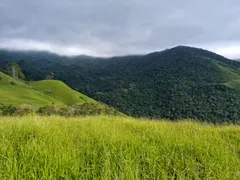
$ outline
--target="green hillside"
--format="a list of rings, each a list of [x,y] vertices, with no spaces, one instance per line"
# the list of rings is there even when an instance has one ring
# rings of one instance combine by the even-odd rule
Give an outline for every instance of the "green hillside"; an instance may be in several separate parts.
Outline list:
[[[30,84],[33,88],[34,89],[40,92],[48,95],[67,105],[71,105],[80,102],[97,102],[92,99],[78,92],[73,90],[65,84],[63,82],[56,80],[41,80],[43,81],[31,82]]]
[[[218,67],[217,74],[218,82],[228,83],[229,82],[237,80],[240,80],[240,77],[239,72],[234,69],[233,69],[230,67],[222,65],[215,61],[212,62],[217,66],[217,69]]]
[[[42,81],[34,82],[26,82],[14,79],[4,73],[0,72],[0,103],[3,104],[13,104],[11,105],[28,104],[33,105],[38,107],[47,105],[51,105],[53,104],[59,106],[71,105],[80,102],[95,102],[95,101],[78,92],[74,91],[65,84],[59,81],[51,80]]]
[[[0,103],[3,104],[10,104],[14,105],[25,104],[29,104],[37,106],[51,105],[53,103],[60,106],[64,105],[64,103],[50,96],[35,90],[29,85],[23,82],[14,79],[9,76],[5,75],[4,73],[0,72],[0,80],[1,78],[0,85]]]

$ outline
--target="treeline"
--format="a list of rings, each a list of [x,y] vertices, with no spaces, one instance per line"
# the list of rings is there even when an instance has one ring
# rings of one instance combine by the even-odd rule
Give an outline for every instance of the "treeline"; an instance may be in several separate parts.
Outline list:
[[[113,108],[108,106],[104,104],[98,103],[84,102],[86,103],[78,103],[68,107],[58,107],[53,105],[45,106],[38,108],[35,107],[31,105],[24,104],[16,106],[10,105],[6,105],[0,104],[0,116],[23,116],[33,114],[37,114],[47,116],[53,115],[57,115],[69,117],[78,116],[89,116],[106,115],[115,116],[117,115],[120,116],[124,115],[122,114]]]

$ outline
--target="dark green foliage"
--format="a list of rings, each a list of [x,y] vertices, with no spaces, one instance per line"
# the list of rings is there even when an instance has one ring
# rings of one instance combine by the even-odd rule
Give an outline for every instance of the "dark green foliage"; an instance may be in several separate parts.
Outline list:
[[[14,86],[17,85],[16,82],[10,81],[10,84]]]
[[[114,115],[112,116],[119,115],[123,115],[113,108],[109,107],[106,105],[98,103],[91,103],[85,102],[87,103],[78,103],[71,106],[70,107],[62,108],[59,109],[52,105],[53,106],[45,106],[38,109],[37,113],[41,115],[51,115],[70,116],[85,116],[90,115],[88,116],[101,115]]]
[[[5,116],[10,116],[14,115],[15,111],[16,113],[17,108],[11,105],[1,105],[0,103],[0,115]]]
[[[57,108],[56,106],[52,105],[41,107],[36,111],[37,114],[45,116],[56,115],[71,117],[72,116],[86,116],[105,115],[114,116],[118,115],[119,116],[123,116],[123,114],[118,112],[117,110],[104,104],[98,103],[91,103],[85,102],[87,103],[78,103],[69,107],[61,108]],[[31,114],[35,114],[35,107],[31,105],[23,104],[16,107],[15,107],[11,105],[1,105],[0,103],[0,115],[3,116],[22,116]]]
[[[15,62],[11,62],[6,65],[6,70],[7,74],[15,79],[23,79],[25,78],[24,74],[23,74],[21,69],[19,65]]]
[[[157,52],[142,56],[132,56],[108,58],[93,58],[81,56],[77,57],[64,57],[51,54],[31,52],[27,53],[10,53],[14,59],[25,59],[23,70],[28,79],[36,80],[43,79],[45,75],[50,72],[54,72],[55,78],[63,81],[73,88],[97,100],[109,105],[126,114],[137,117],[166,118],[173,119],[193,118],[212,122],[227,121],[235,122],[240,119],[240,89],[237,85],[232,87],[230,83],[240,80],[240,63],[235,61],[230,60],[211,52],[199,49],[180,46],[175,48],[169,49],[162,52]],[[7,52],[1,52],[0,58],[6,61],[11,61]]]
[[[109,107],[106,105],[98,103],[91,103],[85,102],[87,103],[78,103],[71,106],[70,107],[62,108],[59,109],[53,106],[47,106],[39,108],[39,109],[37,112],[38,114],[43,115],[52,115],[69,116],[67,117],[76,116],[86,116],[105,115],[111,115],[115,116],[116,115],[121,115],[119,116],[123,115],[113,108]]]
[[[24,104],[22,105],[18,105],[20,106],[16,107],[12,105],[4,105],[0,104],[0,115],[5,116],[22,116],[30,114],[33,114],[35,112],[35,108],[33,106]]]

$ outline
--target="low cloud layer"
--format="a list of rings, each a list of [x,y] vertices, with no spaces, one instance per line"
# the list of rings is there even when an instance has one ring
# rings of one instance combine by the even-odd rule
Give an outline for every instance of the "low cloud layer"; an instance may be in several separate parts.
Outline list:
[[[39,1],[31,0],[0,0],[0,48],[16,49],[21,50],[45,50],[66,55],[73,55],[84,54],[98,56],[107,56],[131,54],[141,54],[164,49],[178,45],[189,45],[208,49],[216,52],[231,58],[236,58],[240,57],[240,0],[204,0],[200,1],[194,0],[184,0],[180,1],[170,0],[166,1],[156,0],[94,0],[43,0]]]

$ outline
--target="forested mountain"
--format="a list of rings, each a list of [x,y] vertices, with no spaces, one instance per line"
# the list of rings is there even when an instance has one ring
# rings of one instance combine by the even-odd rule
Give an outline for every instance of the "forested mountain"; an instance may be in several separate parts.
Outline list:
[[[240,119],[240,63],[236,61],[232,61],[214,53],[200,49],[182,46],[179,46],[174,48],[163,51],[140,56],[131,56],[107,58],[100,58],[84,56],[68,57],[60,56],[45,52],[13,52],[4,50],[0,51],[0,66],[3,70],[7,62],[12,61],[18,62],[22,68],[27,79],[34,80],[44,79],[47,74],[51,73],[55,73],[55,78],[63,81],[73,88],[99,101],[101,101],[114,107],[128,115],[139,117],[168,118],[173,119],[192,118],[214,122],[221,121],[230,121],[234,122]]]

